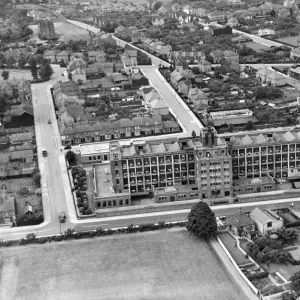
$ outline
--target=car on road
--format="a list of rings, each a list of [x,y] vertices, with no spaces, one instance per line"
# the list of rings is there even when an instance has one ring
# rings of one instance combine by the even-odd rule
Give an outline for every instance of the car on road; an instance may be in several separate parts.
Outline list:
[[[63,211],[59,213],[59,219],[60,223],[65,223],[66,219],[66,215],[65,212],[63,212]]]
[[[67,146],[63,148],[66,150],[72,149],[71,145],[67,145]]]
[[[46,148],[42,148],[42,154],[44,157],[48,156],[48,152],[47,152]]]

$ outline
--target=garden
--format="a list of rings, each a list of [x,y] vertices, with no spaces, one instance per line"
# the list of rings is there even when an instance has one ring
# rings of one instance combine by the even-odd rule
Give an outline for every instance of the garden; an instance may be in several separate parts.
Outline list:
[[[87,181],[86,170],[82,168],[84,167],[78,166],[74,166],[71,170],[71,174],[74,187],[73,190],[74,194],[75,193],[77,201],[77,205],[79,209],[79,213],[82,215],[89,215],[93,214],[93,213],[90,207],[87,192]]]

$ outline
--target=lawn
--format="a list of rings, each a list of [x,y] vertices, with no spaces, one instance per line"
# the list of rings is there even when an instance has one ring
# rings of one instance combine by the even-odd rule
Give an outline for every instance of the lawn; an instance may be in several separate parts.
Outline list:
[[[277,41],[280,41],[288,43],[292,45],[296,46],[298,45],[297,41],[299,37],[297,36],[293,36],[289,37],[281,38],[277,39]]]
[[[246,46],[253,49],[253,50],[257,51],[269,49],[271,48],[265,45],[260,44],[255,42],[248,42],[244,44],[246,45]]]
[[[167,299],[230,300],[247,299],[245,294],[226,271],[222,263],[207,243],[192,236],[184,229],[173,229],[172,230],[151,232],[91,239],[39,245],[22,246],[3,249],[4,264],[2,272],[0,291],[2,298],[8,300],[63,299],[67,300],[98,299],[131,299]]]
[[[78,41],[79,40],[89,40],[90,38],[87,30],[78,27],[72,24],[68,23],[54,23],[55,31],[57,35],[58,33],[58,40],[66,43],[70,40]],[[39,40],[38,35],[38,25],[30,25],[29,27],[33,30],[34,34],[31,37],[32,39]]]

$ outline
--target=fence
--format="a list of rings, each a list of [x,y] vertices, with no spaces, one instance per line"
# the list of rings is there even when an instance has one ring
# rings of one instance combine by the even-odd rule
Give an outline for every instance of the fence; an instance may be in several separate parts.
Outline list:
[[[219,238],[218,236],[216,237],[220,245],[221,246],[228,257],[238,272],[245,281],[256,295],[258,294],[258,290],[257,289],[248,279],[245,275],[240,269],[236,263],[235,261],[230,254],[227,249]]]

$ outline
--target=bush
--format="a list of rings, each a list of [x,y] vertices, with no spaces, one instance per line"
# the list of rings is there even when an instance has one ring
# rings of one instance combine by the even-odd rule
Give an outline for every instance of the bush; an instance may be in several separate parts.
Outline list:
[[[106,232],[107,235],[112,235],[115,231],[111,229],[108,229]]]
[[[152,230],[152,226],[154,225],[153,223],[149,223],[147,224],[143,224],[139,225],[139,230],[140,232]]]
[[[90,233],[89,231],[89,236],[91,237],[95,237],[96,236],[96,232],[95,231],[91,231]]]
[[[56,236],[54,236],[53,239],[54,241],[58,242],[62,241],[63,237],[60,235]]]
[[[46,237],[42,237],[42,238],[37,239],[37,243],[42,244],[46,243],[48,240]]]
[[[5,247],[11,246],[11,242],[9,241],[2,241],[4,242],[0,242],[0,246]]]
[[[27,244],[27,240],[23,238],[19,241],[19,245],[26,245]]]
[[[80,239],[81,237],[81,233],[80,232],[76,232],[74,235],[75,240],[76,239]]]
[[[265,278],[269,276],[269,272],[268,271],[264,271],[262,272],[261,272],[253,274],[250,274],[246,277],[251,281],[252,281],[256,279],[260,279]]]

